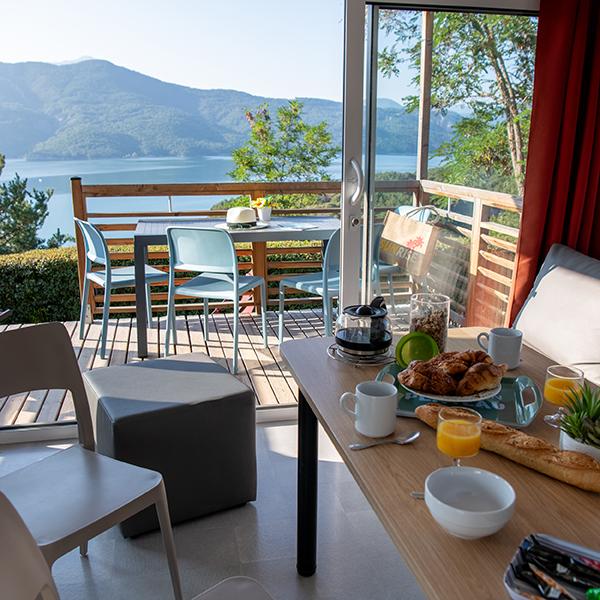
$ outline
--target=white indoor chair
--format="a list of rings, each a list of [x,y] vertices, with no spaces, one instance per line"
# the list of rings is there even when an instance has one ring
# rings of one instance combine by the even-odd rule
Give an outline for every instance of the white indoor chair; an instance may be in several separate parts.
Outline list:
[[[43,389],[69,390],[72,395],[78,427],[79,443],[10,473],[0,477],[0,491],[7,496],[25,522],[49,566],[65,554],[78,547],[82,556],[87,556],[88,541],[103,532],[148,507],[154,506],[157,512],[176,600],[183,600],[164,482],[160,473],[122,462],[95,452],[95,442],[89,405],[82,377],[67,330],[61,323],[48,323],[0,333],[0,397]],[[4,529],[0,527],[0,548],[6,548]],[[0,597],[14,600],[15,596],[7,595],[0,582]]]
[[[133,266],[112,268],[107,243],[101,232],[91,223],[75,218],[74,220],[82,234],[84,242],[86,259],[80,314],[80,339],[84,338],[86,310],[89,298],[90,281],[104,288],[104,296],[101,335],[100,356],[105,359],[111,290],[119,288],[135,286],[135,272]],[[155,282],[166,281],[167,277],[165,272],[145,264],[146,302],[148,319],[150,326],[152,322],[151,289],[151,283]],[[102,265],[104,269],[92,270],[92,265]]]
[[[169,251],[169,279],[167,324],[165,340],[165,355],[169,354],[171,336],[176,345],[175,295],[193,297],[203,300],[204,324],[204,339],[209,340],[209,300],[232,301],[234,310],[233,319],[233,360],[232,373],[237,374],[238,358],[238,339],[240,304],[240,296],[260,286],[261,300],[261,312],[264,348],[268,347],[266,319],[266,306],[267,298],[265,281],[262,277],[249,275],[239,275],[237,257],[233,240],[228,232],[212,227],[168,227],[167,232]],[[194,272],[201,274],[178,286],[175,285],[175,273],[177,271]]]
[[[0,492],[0,530],[2,534],[2,542],[0,546],[0,592],[5,600],[59,600],[59,595],[49,568],[33,537],[22,519],[5,495]],[[246,577],[233,577],[223,581],[195,598],[194,600],[273,600],[258,582]]]

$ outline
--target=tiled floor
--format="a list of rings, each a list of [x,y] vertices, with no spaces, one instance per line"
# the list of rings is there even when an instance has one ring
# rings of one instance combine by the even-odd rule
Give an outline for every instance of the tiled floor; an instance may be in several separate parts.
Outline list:
[[[320,437],[318,568],[313,578],[300,578],[295,571],[296,423],[258,425],[257,446],[259,477],[258,500],[243,507],[177,526],[174,531],[185,596],[191,597],[226,577],[239,574],[251,576],[262,582],[276,600],[314,599],[323,600],[410,600],[423,598],[421,591],[337,453],[323,432]],[[159,534],[149,534],[133,540],[124,540],[114,528],[90,542],[89,559],[81,559],[76,550],[56,562],[53,571],[62,600],[172,599],[171,588]],[[0,476],[60,448],[60,443],[0,446]]]

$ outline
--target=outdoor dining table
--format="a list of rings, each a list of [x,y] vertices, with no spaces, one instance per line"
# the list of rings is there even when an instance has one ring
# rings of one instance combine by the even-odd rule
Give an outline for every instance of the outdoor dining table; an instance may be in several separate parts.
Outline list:
[[[147,261],[148,247],[152,245],[167,245],[166,229],[173,226],[209,227],[226,223],[224,219],[189,217],[165,217],[139,220],[133,235],[134,239],[134,258],[138,356],[142,358],[147,357],[147,320],[145,296],[146,292],[144,274]],[[340,227],[338,218],[301,216],[303,217],[277,217],[272,219],[267,228],[228,230],[234,242],[252,242],[253,252],[253,274],[266,277],[267,263],[266,243],[270,241],[318,240],[326,241]]]
[[[435,431],[415,418],[397,418],[396,434],[421,431],[420,439],[408,446],[386,445],[359,451],[348,450],[349,442],[368,440],[355,432],[351,417],[339,407],[339,399],[342,392],[353,391],[358,382],[374,379],[378,371],[376,367],[358,367],[329,358],[327,350],[334,338],[311,338],[285,342],[281,347],[281,353],[299,387],[298,436],[297,572],[310,577],[316,570],[318,423],[323,427],[428,598],[448,600],[471,598],[496,600],[507,597],[503,587],[503,574],[523,538],[532,533],[544,533],[598,550],[600,542],[600,496],[558,481],[487,451],[482,451],[475,457],[466,460],[466,465],[489,470],[505,478],[516,491],[516,508],[512,519],[501,531],[487,538],[469,541],[450,536],[432,519],[424,500],[411,497],[411,491],[423,491],[426,476],[438,468],[451,465],[449,459],[437,451]],[[545,371],[552,361],[524,345],[520,367],[509,372],[509,376],[528,375],[541,387],[544,383]],[[448,350],[464,350],[477,347],[476,336],[483,328],[455,328],[449,331]],[[544,405],[525,432],[558,444],[558,431],[545,424],[542,416],[555,411],[556,407]]]

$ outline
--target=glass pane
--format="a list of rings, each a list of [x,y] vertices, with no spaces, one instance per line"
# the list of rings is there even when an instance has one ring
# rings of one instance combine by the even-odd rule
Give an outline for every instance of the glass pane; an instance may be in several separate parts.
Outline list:
[[[373,11],[377,19],[371,56],[376,71],[368,80],[367,96],[376,108],[368,112],[366,135],[369,204],[374,243],[369,269],[379,275],[374,277],[370,293],[382,292],[395,317],[395,326],[401,330],[408,325],[408,298],[415,290],[445,293],[452,298],[452,320],[454,324],[503,325],[513,282],[531,105],[537,19],[527,16],[437,12],[428,13],[399,9],[381,8]],[[377,247],[377,233],[381,234],[383,219],[399,221],[391,213],[435,226],[436,243],[427,253],[427,273],[415,275],[414,265],[380,251],[392,233],[388,224]],[[411,205],[432,206],[426,211],[407,213]],[[422,120],[423,144],[417,141]]]

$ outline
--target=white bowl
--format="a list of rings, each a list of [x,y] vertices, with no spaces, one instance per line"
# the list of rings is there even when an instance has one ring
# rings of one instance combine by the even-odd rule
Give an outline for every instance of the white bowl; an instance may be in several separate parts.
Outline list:
[[[507,481],[495,474],[484,470],[468,467],[449,467],[436,470],[429,475],[425,482],[425,501],[430,512],[439,525],[452,535],[464,539],[476,539],[491,535],[500,530],[510,519],[513,513],[516,496],[513,488]]]

